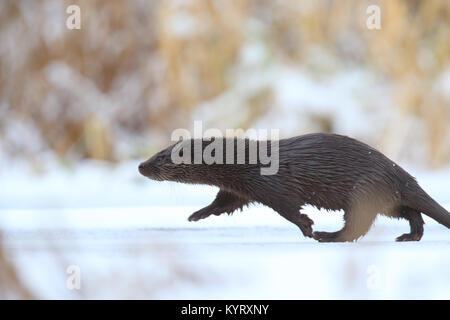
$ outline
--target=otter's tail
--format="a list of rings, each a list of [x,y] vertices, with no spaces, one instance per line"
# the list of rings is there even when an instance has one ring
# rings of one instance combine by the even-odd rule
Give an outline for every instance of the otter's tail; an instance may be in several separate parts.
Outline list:
[[[413,186],[409,188],[404,195],[406,199],[404,199],[405,204],[410,207],[416,209],[421,212],[432,218],[438,222],[444,225],[448,228],[450,228],[450,213],[433,199],[417,184],[413,184]]]

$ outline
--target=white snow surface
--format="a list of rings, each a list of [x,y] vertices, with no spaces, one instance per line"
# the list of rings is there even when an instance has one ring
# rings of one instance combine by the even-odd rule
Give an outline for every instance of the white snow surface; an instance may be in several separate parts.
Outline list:
[[[355,243],[333,244],[319,243],[303,237],[297,227],[289,223],[272,210],[262,206],[252,206],[232,215],[213,216],[198,222],[187,222],[188,215],[213,201],[217,189],[209,187],[153,182],[138,176],[135,162],[113,167],[98,163],[87,163],[74,170],[53,170],[40,176],[31,176],[27,170],[16,168],[0,173],[0,227],[5,254],[16,267],[21,277],[38,298],[139,298],[162,299],[327,299],[450,299],[450,240],[447,228],[426,217],[425,233],[421,242],[407,243],[395,243],[394,238],[409,231],[408,222],[379,217],[366,237]],[[450,192],[445,188],[450,176],[449,169],[433,173],[408,168],[418,179],[420,184],[438,201],[450,208]],[[315,221],[314,229],[335,231],[342,227],[342,212],[327,212],[308,207],[303,211]],[[79,266],[81,271],[81,290],[70,290],[65,286],[69,275],[66,271],[69,265]]]

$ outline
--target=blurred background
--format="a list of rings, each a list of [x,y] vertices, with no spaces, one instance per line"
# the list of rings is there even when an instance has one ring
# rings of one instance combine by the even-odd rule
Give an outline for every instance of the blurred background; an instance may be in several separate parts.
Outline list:
[[[59,1],[2,0],[0,4],[0,209],[0,297],[173,297],[173,282],[189,283],[194,289],[180,297],[204,297],[199,284],[210,282],[179,264],[178,247],[163,240],[147,248],[147,228],[155,224],[141,208],[159,206],[205,206],[214,196],[215,190],[149,182],[138,176],[136,168],[139,162],[170,143],[170,133],[177,128],[192,128],[194,120],[202,120],[205,128],[279,128],[281,137],[317,132],[332,132],[350,135],[376,147],[411,171],[437,200],[450,204],[449,182],[450,176],[450,2],[443,0],[412,1],[242,0],[103,1],[99,0]],[[109,287],[99,293],[95,284],[74,295],[65,289],[65,269],[56,266],[71,264],[67,255],[88,263],[91,278],[106,283],[123,269],[139,268],[135,280],[125,277],[122,286],[133,289],[127,294],[114,294]],[[123,245],[109,229],[104,219],[112,223],[111,228],[121,228],[123,220],[131,219],[144,229],[137,233],[130,231],[120,233],[127,242],[124,252],[137,251],[131,258],[111,257],[112,247]],[[66,9],[73,3],[81,9],[81,29],[68,30]],[[378,5],[381,15],[381,29],[371,30],[367,27],[368,5]],[[153,270],[134,263],[136,258],[167,267],[167,274],[155,276]],[[63,285],[56,291],[49,276],[49,264],[58,271]],[[359,297],[386,297],[386,293],[364,295],[365,285],[354,293]],[[155,280],[144,289],[138,278],[150,276]],[[98,264],[96,252],[84,250],[94,244],[104,259]],[[449,298],[448,274],[440,293]],[[330,292],[328,297],[346,297],[338,284],[335,293]],[[160,257],[161,246],[169,246],[170,257]],[[30,275],[29,264],[37,260],[41,266]],[[91,233],[101,227],[103,231],[100,241]],[[408,291],[399,285],[397,297]],[[180,218],[184,220],[191,211],[185,210]],[[449,255],[443,258],[448,268]]]

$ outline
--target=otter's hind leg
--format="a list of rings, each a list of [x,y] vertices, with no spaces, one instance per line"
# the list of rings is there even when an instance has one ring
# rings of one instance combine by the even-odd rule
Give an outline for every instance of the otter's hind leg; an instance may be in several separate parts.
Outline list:
[[[424,230],[423,226],[424,222],[420,212],[407,206],[403,206],[398,209],[397,216],[408,220],[410,225],[411,231],[410,233],[406,233],[396,238],[396,241],[402,242],[403,241],[418,241],[422,238]]]
[[[314,238],[320,242],[350,242],[354,241],[363,236],[368,232],[376,217],[377,213],[368,211],[364,212],[359,212],[352,210],[348,210],[344,215],[345,225],[341,230],[334,232],[314,232]]]
[[[336,232],[314,232],[314,238],[320,242],[352,242],[363,236],[368,232],[374,221],[378,213],[377,207],[379,207],[378,200],[370,199],[366,197],[355,197],[355,198],[350,208],[345,210],[344,218],[345,224],[343,228]]]
[[[246,199],[237,196],[229,192],[220,189],[214,201],[209,205],[197,211],[191,215],[188,219],[190,221],[197,221],[205,218],[211,215],[219,215],[223,213],[231,213],[237,209],[242,209],[243,206],[248,204],[250,201]]]

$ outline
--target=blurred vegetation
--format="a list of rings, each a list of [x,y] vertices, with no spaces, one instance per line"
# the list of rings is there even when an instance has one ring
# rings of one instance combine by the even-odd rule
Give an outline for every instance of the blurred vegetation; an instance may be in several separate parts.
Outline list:
[[[18,273],[16,265],[9,259],[5,251],[3,241],[4,236],[0,232],[0,295],[0,299],[35,299],[34,293],[30,290],[21,277]]]
[[[252,36],[253,26],[258,26],[258,34],[269,53],[266,66],[276,61],[292,67],[303,67],[318,75],[329,77],[343,69],[362,68],[374,73],[388,83],[394,99],[393,104],[381,112],[395,108],[402,116],[401,121],[411,117],[423,125],[427,139],[430,166],[437,167],[449,162],[450,88],[450,2],[441,0],[413,1],[400,0],[370,1],[345,0],[277,1],[266,0],[114,1],[89,0],[69,1],[49,0],[44,1],[4,0],[0,5],[0,147],[8,155],[34,159],[49,149],[63,159],[95,158],[116,161],[148,153],[148,146],[158,147],[175,127],[189,127],[193,114],[201,104],[217,97],[228,91],[234,78],[229,75],[239,69],[242,50]],[[271,90],[265,89],[242,103],[249,111],[234,124],[249,127],[270,108]],[[366,7],[372,4],[380,5],[382,12],[382,29],[374,32],[366,28]],[[78,4],[81,9],[82,30],[68,30],[65,26],[68,4]],[[312,48],[320,48],[333,58],[334,64],[309,63]],[[390,141],[397,132],[379,132],[383,140]],[[331,130],[330,123],[324,123],[323,131]]]

